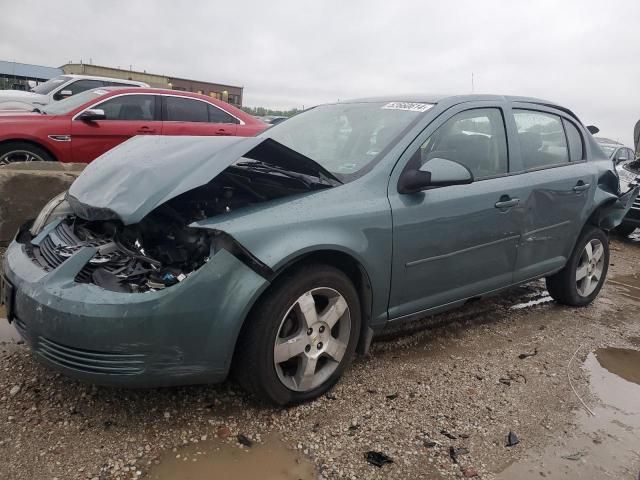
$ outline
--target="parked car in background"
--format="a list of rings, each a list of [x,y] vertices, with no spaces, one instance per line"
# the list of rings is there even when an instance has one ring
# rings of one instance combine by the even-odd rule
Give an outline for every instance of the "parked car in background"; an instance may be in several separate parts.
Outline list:
[[[455,97],[417,96],[366,99],[314,107],[252,138],[176,137],[136,137],[107,153],[85,169],[66,194],[47,206],[33,224],[24,225],[4,256],[4,293],[8,314],[39,360],[74,377],[101,384],[144,386],[223,381],[232,365],[243,387],[279,405],[304,401],[322,395],[337,382],[356,351],[365,352],[374,334],[384,327],[446,310],[543,276],[555,301],[572,306],[590,305],[604,284],[609,263],[608,230],[618,225],[638,191],[621,197],[612,164],[574,114],[550,102],[531,98],[477,95]]]
[[[635,154],[634,150],[618,142],[605,138],[595,137],[600,146],[613,162],[620,180],[620,188],[623,193],[640,184],[640,161],[636,160]],[[637,199],[620,225],[614,230],[621,235],[627,236],[634,232],[636,228],[640,227],[640,199]]]
[[[53,102],[59,101],[85,91],[101,87],[115,86],[126,87],[149,87],[147,83],[127,80],[103,77],[80,75],[62,75],[51,79],[34,87],[30,91],[10,90],[0,90],[0,110],[23,110],[30,111],[36,108],[41,108]]]
[[[268,124],[273,126],[286,120],[288,117],[283,116],[267,115],[268,116],[261,117],[259,118],[263,121]]]
[[[227,103],[203,95],[162,89],[106,87],[83,92],[70,98],[46,106],[34,112],[6,112],[0,115],[0,165],[21,161],[51,161],[87,163],[129,138],[138,135],[252,136],[265,129],[267,125]]]
[[[616,160],[616,168],[620,181],[621,192],[625,192],[640,185],[640,160],[634,158],[632,149],[625,148],[626,152],[620,154]],[[628,213],[624,218],[622,222],[615,230],[620,234],[624,236],[628,236],[640,227],[640,198],[638,198],[631,207]]]

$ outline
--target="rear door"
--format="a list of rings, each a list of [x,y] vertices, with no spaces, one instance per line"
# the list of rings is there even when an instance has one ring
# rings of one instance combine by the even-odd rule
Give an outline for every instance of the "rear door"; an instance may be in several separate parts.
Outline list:
[[[504,117],[504,104],[500,102],[474,102],[460,105],[447,111],[418,138],[406,153],[408,159],[401,159],[397,168],[415,167],[434,158],[444,158],[462,163],[472,171],[475,179],[472,184],[432,188],[418,193],[400,194],[393,179],[388,189],[393,218],[393,268],[389,306],[389,317],[393,319],[425,311],[507,286],[511,284],[519,235],[520,210],[514,180],[509,174],[509,162]]]
[[[517,194],[522,203],[521,237],[514,275],[514,282],[521,282],[547,274],[564,266],[586,219],[586,210],[591,191],[596,188],[597,179],[586,162],[584,136],[581,128],[572,117],[554,109],[536,105],[514,103],[512,117],[517,145],[517,159],[520,164],[520,172],[516,175],[519,185]]]
[[[73,159],[77,162],[89,162],[128,139],[137,135],[161,135],[162,125],[159,115],[159,97],[151,94],[124,94],[112,97],[98,104],[94,104],[91,108],[104,110],[107,119],[87,122],[79,119],[77,114],[72,121],[72,137],[71,146]]]
[[[222,136],[235,136],[237,132],[237,126],[238,120],[222,110],[207,102],[197,99],[178,96],[164,95],[162,99],[163,111],[163,135]]]

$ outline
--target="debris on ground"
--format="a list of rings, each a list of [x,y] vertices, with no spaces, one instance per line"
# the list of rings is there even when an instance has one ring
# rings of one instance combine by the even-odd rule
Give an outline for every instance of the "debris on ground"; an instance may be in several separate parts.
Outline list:
[[[459,456],[464,455],[469,453],[469,449],[462,447],[457,448],[452,446],[449,449],[449,455],[453,462],[457,464],[459,463]]]
[[[471,478],[478,477],[479,475],[478,470],[472,467],[467,467],[462,470],[462,474],[464,478]]]
[[[578,452],[568,455],[563,455],[562,458],[569,460],[576,461],[580,460],[582,457],[586,456],[586,452],[584,451],[578,451]]]
[[[522,353],[517,357],[520,359],[524,359],[537,355],[538,351],[536,347],[532,353]]]
[[[458,437],[452,433],[448,432],[448,431],[443,429],[443,430],[440,431],[441,434],[452,440],[456,440]]]
[[[520,443],[520,441],[517,435],[512,431],[510,431],[507,436],[507,442],[506,447],[511,447],[516,445]]]
[[[249,448],[253,446],[253,441],[243,434],[238,434],[237,439],[237,440],[240,444]]]
[[[394,463],[394,460],[385,454],[381,452],[371,451],[365,452],[365,458],[367,462],[377,467],[381,467],[385,464],[390,463]]]

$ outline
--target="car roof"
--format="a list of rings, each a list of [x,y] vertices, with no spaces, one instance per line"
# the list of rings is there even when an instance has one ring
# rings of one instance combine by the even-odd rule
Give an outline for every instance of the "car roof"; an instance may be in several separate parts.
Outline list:
[[[96,76],[76,74],[62,74],[61,76],[67,77],[75,79],[103,80],[111,81],[115,82],[124,83],[135,85],[147,86],[148,84],[138,81],[116,78],[100,76]]]
[[[416,93],[418,94],[411,94],[387,95],[382,96],[361,98],[339,102],[337,103],[380,102],[404,102],[427,103],[437,104],[446,101],[453,104],[477,101],[501,101],[531,103],[558,109],[578,119],[576,115],[570,110],[552,101],[533,97],[486,94],[476,94],[454,95]]]
[[[136,93],[138,94],[143,93],[162,94],[180,96],[184,96],[209,100],[215,102],[216,98],[197,93],[179,90],[166,89],[150,87],[136,87],[108,86],[106,87],[99,87],[92,90],[101,90],[110,92],[129,93]]]

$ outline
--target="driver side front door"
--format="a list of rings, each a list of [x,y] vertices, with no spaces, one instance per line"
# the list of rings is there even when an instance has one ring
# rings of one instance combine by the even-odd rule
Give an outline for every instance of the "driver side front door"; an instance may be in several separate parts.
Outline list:
[[[430,127],[414,143],[413,151],[407,152],[413,165],[422,164],[433,158],[444,158],[464,164],[475,176],[472,184],[431,188],[418,193],[400,194],[395,184],[389,185],[389,197],[393,218],[393,254],[391,291],[389,301],[389,316],[391,320],[424,312],[511,285],[520,233],[518,219],[521,214],[517,194],[518,185],[508,175],[508,155],[503,108],[500,103],[477,102],[475,109],[469,104],[452,108],[435,128]]]

